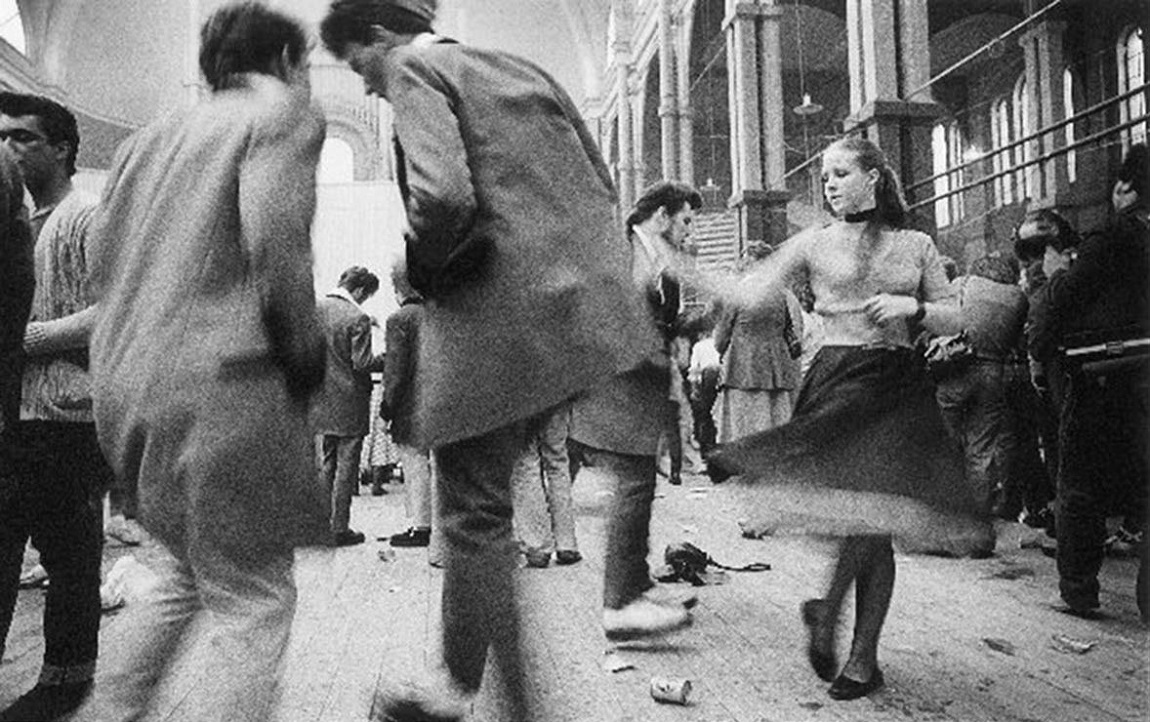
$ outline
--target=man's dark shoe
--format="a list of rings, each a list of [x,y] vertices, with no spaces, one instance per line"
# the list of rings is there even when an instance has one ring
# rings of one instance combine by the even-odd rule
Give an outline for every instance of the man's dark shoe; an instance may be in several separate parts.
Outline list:
[[[705,473],[714,485],[727,481],[730,477],[734,475],[734,472],[726,468],[713,456],[705,457]]]
[[[355,531],[350,529],[345,531],[334,534],[334,545],[338,547],[352,546],[360,544],[365,541],[365,535],[361,532]]]
[[[576,550],[561,549],[556,551],[555,560],[557,565],[570,565],[580,562],[583,558],[580,552]]]
[[[1054,530],[1054,514],[1049,508],[1044,507],[1036,511],[1028,510],[1023,512],[1020,521],[1027,526],[1031,528],[1040,529],[1050,532]]]
[[[430,529],[415,528],[413,527],[403,532],[390,536],[388,540],[391,546],[396,547],[425,547],[429,546],[430,540]]]
[[[89,695],[93,685],[91,679],[83,682],[57,685],[38,684],[0,713],[0,722],[49,722],[65,716],[79,707]]]
[[[546,568],[550,565],[551,555],[549,551],[533,549],[527,549],[524,552],[526,566],[530,568]]]

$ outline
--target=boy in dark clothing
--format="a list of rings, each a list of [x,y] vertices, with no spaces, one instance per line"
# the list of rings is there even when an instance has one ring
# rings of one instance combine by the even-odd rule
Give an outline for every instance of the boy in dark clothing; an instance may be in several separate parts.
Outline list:
[[[1133,512],[1145,514],[1148,485],[1147,433],[1150,386],[1146,357],[1120,361],[1068,366],[1060,430],[1063,443],[1057,526],[1060,593],[1068,612],[1079,616],[1096,616],[1099,603],[1098,574],[1104,554],[1107,516],[1116,501],[1126,501]],[[1145,194],[1150,165],[1145,144],[1130,148],[1111,193],[1115,215],[1103,230],[1084,240],[1074,265],[1054,270],[1043,293],[1043,309],[1029,333],[1029,351],[1039,362],[1056,358],[1060,347],[1073,347],[1082,334],[1113,340],[1145,339],[1150,333],[1150,201]],[[1144,621],[1150,620],[1150,603],[1147,586],[1150,563],[1143,544],[1137,586],[1138,605]]]

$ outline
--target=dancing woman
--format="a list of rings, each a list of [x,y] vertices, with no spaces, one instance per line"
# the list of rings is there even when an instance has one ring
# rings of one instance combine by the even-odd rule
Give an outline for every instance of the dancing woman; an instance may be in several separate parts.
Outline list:
[[[739,474],[747,484],[751,531],[791,526],[840,538],[835,569],[825,597],[804,602],[801,613],[809,631],[808,658],[819,677],[833,682],[828,692],[834,699],[854,699],[870,693],[885,683],[877,661],[878,642],[896,580],[892,541],[909,551],[955,554],[988,554],[994,537],[962,480],[962,461],[947,439],[931,386],[911,347],[918,323],[938,335],[958,332],[958,311],[935,244],[926,234],[904,228],[907,209],[897,181],[879,148],[869,141],[852,137],[835,142],[824,152],[822,176],[826,199],[837,221],[791,238],[733,292],[725,292],[723,301],[745,306],[761,302],[786,283],[808,281],[814,295],[814,309],[825,321],[825,342],[805,379],[790,423],[723,445],[708,461],[720,473]],[[844,597],[853,582],[856,595],[856,618],[850,656],[840,670],[835,657],[835,630]]]

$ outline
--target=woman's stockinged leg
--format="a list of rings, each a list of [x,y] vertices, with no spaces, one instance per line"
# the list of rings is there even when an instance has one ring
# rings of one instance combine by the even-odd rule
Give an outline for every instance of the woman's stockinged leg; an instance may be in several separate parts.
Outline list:
[[[883,625],[890,606],[895,578],[895,566],[891,537],[886,535],[853,537],[853,544],[858,554],[859,564],[856,579],[856,603],[855,626],[850,656],[842,671],[843,676],[861,682],[869,681],[877,669],[877,649]]]
[[[865,550],[856,543],[854,536],[840,540],[835,564],[824,598],[808,600],[802,607],[803,621],[808,627],[808,659],[817,674],[829,682],[839,672],[836,657],[836,632],[843,602],[848,591],[859,573]]]

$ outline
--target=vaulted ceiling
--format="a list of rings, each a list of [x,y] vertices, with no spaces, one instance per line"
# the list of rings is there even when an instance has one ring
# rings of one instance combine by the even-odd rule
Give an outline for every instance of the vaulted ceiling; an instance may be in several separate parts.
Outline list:
[[[29,60],[42,81],[67,92],[71,100],[91,113],[135,124],[142,123],[180,102],[194,67],[194,37],[200,20],[227,0],[17,0],[25,23]],[[440,0],[438,30],[470,44],[503,49],[528,57],[555,75],[577,100],[597,92],[596,83],[606,56],[607,18],[611,0]],[[309,23],[319,23],[328,5],[328,0],[268,0],[272,4],[293,13]]]

